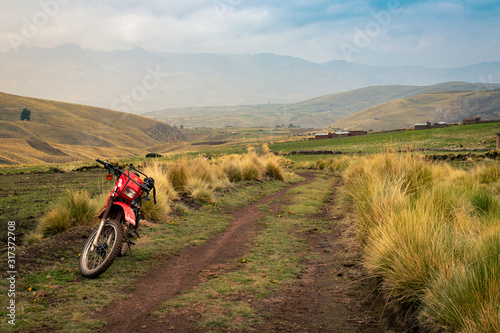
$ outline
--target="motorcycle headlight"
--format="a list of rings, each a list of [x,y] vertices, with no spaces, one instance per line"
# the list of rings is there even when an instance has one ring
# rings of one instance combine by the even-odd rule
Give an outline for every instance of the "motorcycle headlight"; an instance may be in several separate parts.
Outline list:
[[[123,193],[123,194],[131,199],[132,199],[136,196],[137,192],[132,189],[128,187],[127,187]]]

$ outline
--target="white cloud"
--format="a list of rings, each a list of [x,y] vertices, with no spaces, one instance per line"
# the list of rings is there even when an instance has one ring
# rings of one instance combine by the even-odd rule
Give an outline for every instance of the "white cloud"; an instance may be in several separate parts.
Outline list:
[[[138,46],[157,51],[230,53],[251,53],[270,52],[295,56],[318,62],[346,58],[340,46],[344,44],[356,45],[354,40],[363,33],[369,36],[369,42],[357,44],[359,53],[353,54],[352,61],[376,65],[419,65],[430,66],[465,65],[487,60],[499,60],[500,48],[496,35],[500,28],[498,14],[500,6],[487,1],[450,0],[444,1],[392,1],[360,0],[351,1],[301,0],[284,1],[280,0],[193,0],[173,1],[145,0],[140,2],[135,0],[43,0],[37,1],[18,0],[14,1],[0,1],[0,8],[3,17],[0,23],[0,52],[13,48],[12,36],[18,36],[24,39],[17,47],[42,46],[51,47],[66,43],[77,43],[84,47],[102,50],[129,49]],[[400,11],[391,15],[387,24],[377,18],[378,14],[387,12],[391,3]],[[25,37],[30,24],[37,26],[37,32]],[[43,19],[44,12],[48,20],[37,25],[36,19]],[[52,13],[47,13],[47,7],[52,9]]]

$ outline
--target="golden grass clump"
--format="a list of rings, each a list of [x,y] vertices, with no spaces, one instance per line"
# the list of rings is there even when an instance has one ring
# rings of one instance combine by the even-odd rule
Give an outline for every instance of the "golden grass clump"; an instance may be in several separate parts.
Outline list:
[[[270,154],[267,154],[263,159],[263,163],[265,170],[265,174],[273,179],[275,179],[281,181],[286,181],[286,179],[284,171],[280,163],[279,158],[274,155]]]
[[[211,183],[215,182],[218,177],[217,173],[213,169],[212,165],[207,161],[205,161],[201,156],[192,162],[189,168],[190,175],[194,178],[200,179],[207,183]]]
[[[214,161],[206,161],[200,156],[192,160],[182,159],[173,163],[161,164],[158,162],[151,162],[145,165],[143,171],[150,176],[154,178],[160,193],[166,193],[167,198],[174,200],[184,196],[190,196],[199,202],[212,203],[216,201],[215,192],[221,192],[232,187],[234,183],[246,181],[260,180],[266,176],[269,176],[274,179],[284,180],[285,178],[280,158],[270,154],[263,157],[259,156],[251,146],[248,153],[243,155],[226,155],[221,157]]]
[[[153,193],[150,194],[151,200],[145,202],[143,205],[141,210],[143,218],[152,221],[166,221],[171,210],[170,204],[172,200],[178,199],[178,194],[170,182],[170,178],[168,173],[168,169],[165,165],[158,162],[153,163],[149,163],[143,168],[142,172],[155,180],[156,196],[156,206],[153,201]]]
[[[215,203],[215,198],[214,191],[210,187],[209,183],[205,182],[202,178],[190,178],[187,185],[187,188],[191,195],[196,201],[204,203]]]
[[[370,272],[382,278],[382,288],[387,299],[413,308],[420,325],[431,332],[449,331],[466,332],[489,332],[498,331],[500,327],[500,255],[500,204],[497,188],[500,172],[497,166],[479,166],[467,172],[441,164],[431,164],[412,154],[399,155],[387,153],[363,158],[354,162],[343,172],[344,184],[342,192],[343,203],[351,214],[358,237],[365,250],[364,263]]]
[[[497,182],[500,178],[500,165],[496,164],[495,165],[485,166],[483,165],[477,166],[473,172],[473,176],[481,183],[488,184]]]
[[[369,236],[365,249],[366,253],[365,258],[366,266],[371,272],[383,277],[383,288],[388,299],[395,300],[402,303],[418,303],[423,294],[425,288],[434,276],[435,272],[449,269],[453,262],[463,256],[464,235],[450,232],[451,227],[429,210],[421,210],[414,207],[409,207],[389,216],[384,223],[378,225]],[[420,204],[418,208],[423,208]]]
[[[168,203],[165,196],[157,193],[157,202],[158,203],[154,204],[152,194],[150,195],[151,200],[145,202],[141,209],[142,218],[149,221],[160,222],[166,222],[168,219],[168,215],[171,211],[170,205]]]
[[[176,163],[169,166],[167,171],[168,179],[170,183],[177,193],[183,194],[186,193],[186,187],[188,182],[189,176],[189,172],[187,163],[185,160],[181,160]]]
[[[67,190],[64,196],[56,203],[54,208],[44,215],[41,219],[38,228],[41,233],[44,237],[63,232],[73,227],[92,225],[97,215],[98,208],[95,202],[89,199],[89,194],[85,191],[77,191]]]
[[[340,157],[330,157],[325,160],[320,157],[316,162],[312,161],[308,161],[298,162],[294,163],[290,161],[287,163],[293,163],[293,166],[298,169],[315,170],[319,170],[338,171],[342,172],[346,170],[349,166],[357,161],[357,157],[351,156],[346,156],[344,155]]]
[[[375,174],[371,180],[359,184],[358,191],[352,201],[352,207],[357,220],[356,232],[361,242],[365,243],[373,228],[385,222],[387,218],[397,213],[408,205],[409,198],[402,189],[403,187],[401,179],[396,179],[385,183]]]
[[[327,162],[320,157],[316,162],[316,169],[320,170],[324,170],[327,166]]]
[[[243,172],[240,157],[235,155],[230,155],[222,161],[222,168],[228,179],[232,182],[239,182],[243,181]]]
[[[164,193],[167,201],[172,200],[178,199],[178,194],[174,188],[170,181],[169,169],[168,165],[157,162],[153,162],[145,165],[142,170],[144,173],[155,180],[155,185],[157,192],[157,199],[162,197]]]
[[[436,331],[440,328],[450,331],[473,333],[488,332],[500,332],[500,315],[498,309],[500,302],[500,240],[499,236],[500,228],[496,227],[487,231],[475,245],[471,252],[471,256],[467,262],[457,264],[451,269],[439,271],[437,275],[426,288],[423,298],[424,306],[420,314],[420,319],[425,327],[432,331]]]
[[[261,179],[264,172],[264,166],[259,157],[255,152],[251,152],[241,157],[241,166],[242,176],[243,180],[248,181],[253,180],[257,180]]]

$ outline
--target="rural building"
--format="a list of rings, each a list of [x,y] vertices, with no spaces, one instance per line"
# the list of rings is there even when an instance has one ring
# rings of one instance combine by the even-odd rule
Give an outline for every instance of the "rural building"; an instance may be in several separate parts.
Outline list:
[[[336,132],[332,134],[332,136],[333,138],[338,137],[345,137],[350,136],[350,132],[344,131],[338,131],[340,132]]]
[[[330,132],[326,132],[328,133],[316,133],[315,135],[315,139],[327,139],[332,137],[332,133]]]
[[[367,135],[367,131],[350,131],[350,136],[356,136],[363,135]]]
[[[417,130],[430,129],[431,127],[431,121],[427,121],[426,123],[418,123],[414,125],[414,129]]]
[[[341,137],[356,136],[363,135],[367,135],[367,131],[339,131],[332,133],[333,132],[323,133],[316,133],[315,135],[315,139],[324,139]]]
[[[463,119],[463,123],[464,125],[475,124],[481,123],[481,117],[475,116],[477,117],[471,117],[465,118]]]
[[[438,122],[434,123],[432,127],[435,128],[443,128],[448,126],[449,125],[445,122]]]

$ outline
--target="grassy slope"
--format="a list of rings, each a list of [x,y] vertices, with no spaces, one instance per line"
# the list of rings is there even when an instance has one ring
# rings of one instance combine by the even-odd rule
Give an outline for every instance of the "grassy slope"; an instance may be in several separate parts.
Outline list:
[[[120,156],[143,153],[151,147],[164,143],[168,140],[174,141],[180,137],[179,133],[166,124],[140,116],[93,107],[11,95],[0,93],[0,151],[2,155],[4,164],[26,163],[31,164],[49,162],[65,162],[97,155],[104,156]],[[25,107],[31,110],[31,121],[20,121],[21,110]],[[153,128],[160,128],[153,134],[147,135]],[[29,145],[26,140],[31,140]]]
[[[430,120],[433,122],[441,121],[452,122],[461,122],[463,118],[478,115],[488,119],[493,119],[500,118],[500,90],[484,90],[480,91],[468,91],[464,92],[456,91],[431,92],[408,98],[389,102],[378,105],[356,113],[342,119],[331,125],[349,130],[358,129],[374,130],[391,129],[411,127],[416,123],[420,123]]]

